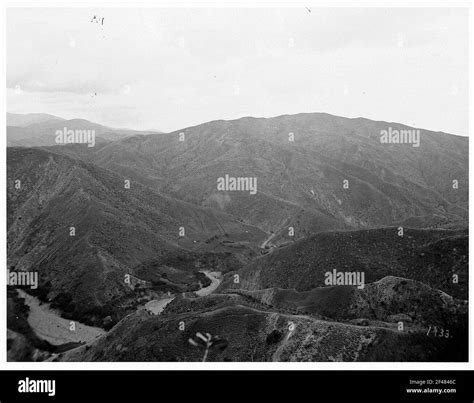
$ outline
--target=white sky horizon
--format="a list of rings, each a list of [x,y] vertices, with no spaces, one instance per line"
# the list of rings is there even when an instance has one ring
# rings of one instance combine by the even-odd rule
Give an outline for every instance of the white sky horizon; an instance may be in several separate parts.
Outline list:
[[[214,120],[231,120],[246,116],[265,117],[302,113],[323,113],[350,118],[361,117],[378,121],[396,122],[424,129],[468,136],[469,111],[468,8],[310,8],[258,9],[203,8],[137,9],[47,9],[7,9],[7,110],[13,113],[48,113],[68,119],[81,118],[111,127],[170,132]]]

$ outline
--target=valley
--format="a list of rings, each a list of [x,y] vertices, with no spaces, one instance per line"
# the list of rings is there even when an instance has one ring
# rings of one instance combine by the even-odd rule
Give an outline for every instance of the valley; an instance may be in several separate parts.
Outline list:
[[[25,131],[13,130],[11,146],[7,150],[7,224],[8,270],[13,273],[29,271],[38,274],[38,288],[8,297],[10,360],[96,361],[201,361],[201,352],[187,341],[198,332],[209,333],[226,341],[226,348],[209,351],[208,361],[463,361],[467,360],[468,242],[468,168],[467,139],[449,134],[422,130],[419,145],[380,143],[378,133],[389,126],[397,130],[409,130],[403,125],[315,113],[209,122],[170,133],[111,132],[90,122],[86,126],[96,129],[99,140],[93,148],[85,144],[52,145],[49,140],[27,143],[37,131],[65,124],[58,118],[29,116],[25,128],[17,115],[12,121]],[[234,188],[219,187],[219,179],[230,177],[243,182]],[[439,337],[428,329],[447,329],[449,337]],[[66,325],[76,321],[78,331],[71,335]],[[355,278],[356,282],[337,282],[338,278]],[[295,142],[288,142],[289,133],[294,133]],[[185,133],[185,142],[179,142],[179,133]],[[327,273],[337,280],[327,283]]]

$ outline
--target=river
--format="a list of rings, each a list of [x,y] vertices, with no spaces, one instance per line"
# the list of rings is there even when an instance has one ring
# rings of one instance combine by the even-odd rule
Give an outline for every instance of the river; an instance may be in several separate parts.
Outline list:
[[[222,277],[220,272],[213,272],[205,270],[206,271],[199,271],[204,274],[211,280],[211,284],[207,287],[203,287],[197,291],[194,293],[200,297],[202,297],[209,295],[215,291],[222,281]],[[174,296],[161,299],[157,300],[152,300],[145,304],[145,309],[146,309],[155,315],[161,314],[165,308],[170,302],[174,300]]]
[[[21,289],[17,289],[19,296],[25,300],[25,305],[29,306],[29,311],[27,321],[31,327],[38,336],[54,345],[60,345],[72,342],[89,342],[106,333],[103,329],[86,325],[78,322],[66,319],[61,317],[58,312],[51,308],[48,303],[43,303],[37,298],[28,294]],[[74,331],[71,327],[72,322],[74,322]]]
[[[22,290],[17,289],[20,297],[25,299],[25,304],[30,308],[27,320],[31,327],[39,337],[49,342],[54,345],[59,345],[71,342],[90,342],[106,333],[103,329],[85,325],[75,321],[75,331],[70,330],[72,321],[61,317],[59,313],[55,310],[50,308],[49,304],[45,303],[41,303],[39,299],[28,294]],[[200,297],[204,297],[214,292],[223,280],[220,272],[200,271],[204,274],[211,280],[211,284],[195,292]],[[144,308],[155,315],[161,314],[167,305],[175,298],[168,296],[168,297],[156,300],[152,300],[146,303]]]
[[[222,281],[221,274],[220,272],[200,271],[204,274],[211,280],[211,284],[209,286],[201,288],[201,289],[195,292],[197,295],[201,297],[206,296],[210,294],[215,291]]]

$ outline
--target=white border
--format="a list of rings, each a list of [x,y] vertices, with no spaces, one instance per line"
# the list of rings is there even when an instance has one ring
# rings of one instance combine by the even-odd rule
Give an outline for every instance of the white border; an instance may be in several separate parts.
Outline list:
[[[1,99],[3,113],[0,122],[2,129],[0,162],[2,167],[6,167],[6,17],[6,7],[72,7],[111,8],[127,7],[131,8],[186,7],[217,7],[221,8],[234,7],[354,7],[460,7],[469,8],[469,22],[470,32],[469,55],[470,72],[469,79],[469,100],[470,104],[469,133],[471,135],[474,112],[472,99],[474,78],[472,59],[473,52],[472,1],[466,0],[398,1],[387,0],[369,1],[365,0],[357,1],[338,0],[329,1],[303,0],[285,1],[266,0],[258,1],[243,0],[237,1],[230,0],[208,1],[167,1],[163,0],[147,1],[122,1],[106,0],[96,1],[88,0],[67,2],[63,1],[25,1],[1,0],[1,54],[2,60],[0,73],[4,78],[3,95]],[[43,362],[33,363],[26,362],[16,363],[6,363],[6,275],[0,275],[0,301],[2,301],[0,312],[0,334],[0,370],[167,370],[461,370],[474,369],[473,340],[472,330],[469,336],[469,363],[439,363],[363,362],[349,363],[345,362],[337,363],[329,362],[295,363],[235,363],[231,362],[207,363],[118,362],[56,363]],[[0,179],[0,186],[3,194],[0,202],[2,210],[0,256],[6,266],[6,182],[6,169]],[[473,310],[472,299],[474,284],[474,279],[469,280],[469,323],[473,324]],[[469,141],[469,156],[473,155],[473,144]],[[469,179],[471,183],[472,166],[470,157],[469,166]],[[473,240],[469,239],[469,251],[473,250]],[[473,203],[472,194],[469,194],[469,206]],[[469,218],[470,228],[473,221],[470,213]],[[470,253],[469,266],[472,260]]]

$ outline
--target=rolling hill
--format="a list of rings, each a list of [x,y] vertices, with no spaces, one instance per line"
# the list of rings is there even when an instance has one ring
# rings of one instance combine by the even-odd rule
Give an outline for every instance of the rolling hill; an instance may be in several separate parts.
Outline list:
[[[403,236],[398,236],[398,228],[383,228],[379,229],[350,231],[336,231],[317,234],[274,251],[255,260],[241,270],[241,287],[250,290],[255,290],[273,287],[303,291],[325,286],[325,273],[333,270],[365,273],[365,283],[373,282],[387,276],[404,277],[422,282],[458,298],[468,299],[468,231],[413,229],[405,229]],[[458,275],[458,282],[453,282],[453,274]]]
[[[450,311],[452,317],[458,318],[442,324],[450,327],[450,337],[435,337],[427,332],[429,325],[404,319],[404,328],[400,329],[396,319],[366,321],[363,325],[320,318],[299,312],[289,312],[280,306],[259,305],[234,294],[207,296],[196,301],[191,312],[187,300],[177,299],[170,304],[163,315],[153,317],[141,311],[129,316],[119,323],[106,335],[89,344],[61,354],[56,360],[68,361],[200,361],[203,353],[191,345],[187,340],[198,332],[212,334],[227,341],[227,348],[211,350],[208,361],[299,361],[462,361],[466,359],[467,345],[466,329],[467,323],[466,309],[462,306],[456,311]],[[404,280],[383,279],[376,287],[407,283],[409,288],[425,289],[421,297],[430,295],[434,298],[423,302],[427,310],[421,314],[430,323],[430,313],[437,308],[448,310],[450,300],[443,302],[436,291]],[[384,301],[382,295],[372,291],[372,306],[382,309]],[[183,323],[185,327],[178,329],[176,323]],[[438,301],[436,306],[428,306],[434,300]]]

